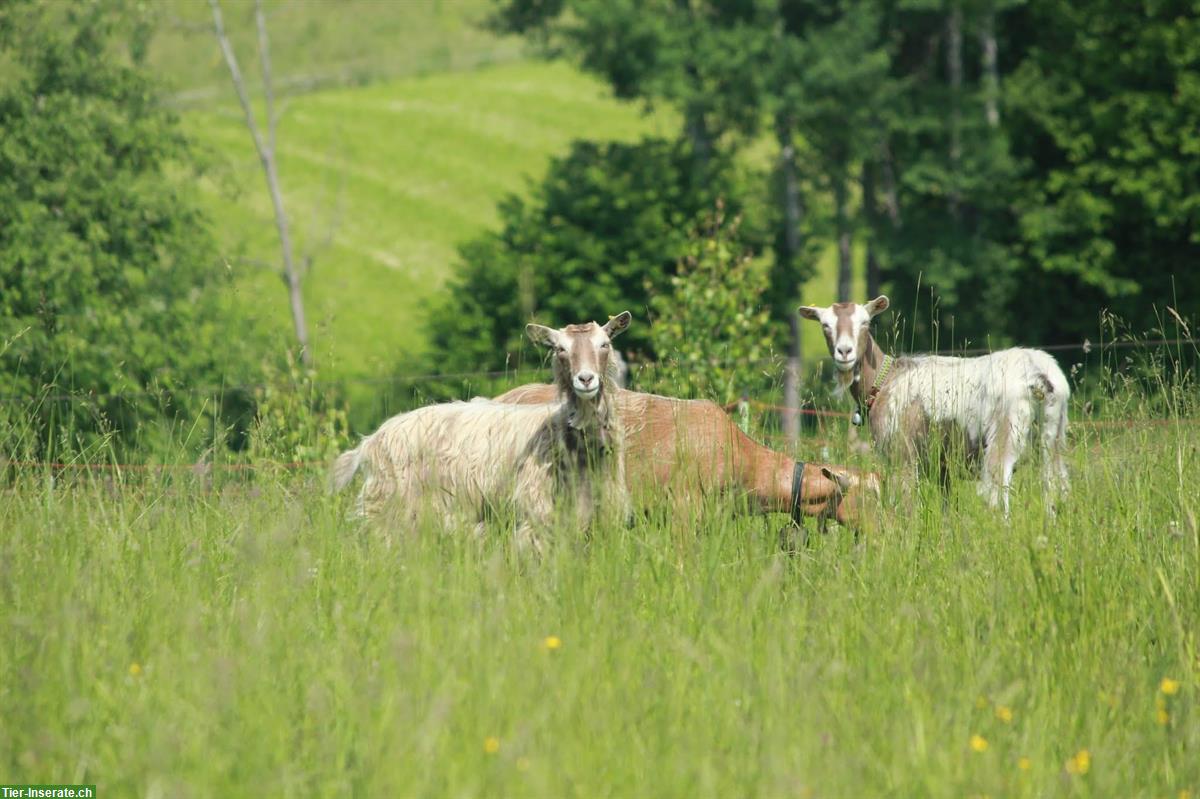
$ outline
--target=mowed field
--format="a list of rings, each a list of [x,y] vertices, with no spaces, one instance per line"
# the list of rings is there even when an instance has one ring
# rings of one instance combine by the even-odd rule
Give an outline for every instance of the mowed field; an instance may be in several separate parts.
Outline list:
[[[1020,468],[1013,518],[1007,524],[982,506],[969,482],[957,481],[947,503],[933,490],[883,511],[881,529],[858,537],[836,528],[796,557],[780,553],[775,533],[786,517],[742,518],[735,503],[712,502],[680,516],[654,509],[628,529],[599,529],[587,543],[563,529],[542,562],[516,558],[498,525],[483,538],[371,529],[344,521],[351,497],[324,497],[321,474],[202,490],[182,477],[62,486],[32,477],[8,489],[0,506],[0,641],[0,760],[9,776],[97,783],[101,796],[863,797],[867,796],[1188,797],[1200,792],[1200,665],[1197,661],[1200,570],[1198,427],[1173,423],[1074,431],[1070,461],[1075,489],[1055,520],[1044,517],[1034,467]]]
[[[312,264],[304,289],[317,357],[329,377],[381,376],[404,370],[406,359],[424,350],[423,313],[455,266],[459,244],[498,224],[497,203],[510,193],[522,193],[543,174],[552,156],[565,154],[571,141],[582,136],[629,140],[654,132],[661,123],[609,98],[602,86],[562,64],[522,62],[457,74],[404,78],[370,86],[322,90],[288,100],[279,127],[280,171],[296,232],[298,257],[311,256]],[[270,202],[253,147],[238,110],[232,107],[186,111],[185,125],[212,156],[215,172],[202,184],[234,270],[239,270],[243,305],[285,336],[291,334],[286,293],[277,275],[279,253]]]

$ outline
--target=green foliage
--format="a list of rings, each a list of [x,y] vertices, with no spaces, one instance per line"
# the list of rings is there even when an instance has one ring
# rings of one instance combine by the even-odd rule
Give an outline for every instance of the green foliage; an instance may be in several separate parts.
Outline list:
[[[648,140],[636,145],[577,142],[566,157],[556,160],[528,202],[512,196],[501,205],[502,229],[471,241],[462,248],[462,267],[449,286],[447,300],[432,312],[429,324],[433,347],[433,369],[450,372],[481,368],[502,369],[521,364],[525,324],[532,319],[555,325],[605,318],[610,314],[630,309],[636,321],[621,341],[621,349],[636,358],[654,358],[647,313],[652,295],[667,289],[669,278],[689,246],[689,230],[717,197],[725,197],[733,214],[755,200],[741,188],[741,176],[725,162],[714,160],[699,169],[687,144]],[[761,248],[764,236],[750,227],[741,234],[748,250]]]
[[[810,275],[812,246],[802,236],[840,242],[843,267],[850,268],[849,235],[864,236],[898,309],[907,313],[908,340],[917,346],[1077,340],[1095,331],[1099,308],[1109,306],[1143,330],[1153,327],[1165,304],[1192,306],[1200,288],[1195,218],[1200,204],[1200,84],[1194,78],[1200,58],[1195,4],[958,3],[929,0],[876,0],[658,3],[506,0],[498,16],[502,29],[526,32],[606,79],[619,96],[672,104],[682,113],[684,138],[727,156],[747,145],[769,120],[782,164],[792,158],[801,169],[802,215],[772,213],[777,253],[770,295],[778,317],[794,302],[798,284]],[[1061,297],[1057,303],[1030,303],[1030,297]]]
[[[897,32],[891,51],[889,78],[897,92],[876,111],[883,125],[883,146],[871,154],[876,173],[890,176],[891,200],[875,197],[864,199],[876,205],[873,235],[880,244],[893,306],[906,317],[906,346],[945,347],[970,341],[975,345],[1001,345],[1018,330],[1007,306],[1020,286],[1020,268],[1011,208],[1019,171],[1018,162],[1010,155],[1006,127],[989,121],[986,114],[987,82],[980,67],[982,30],[996,13],[995,7],[947,7],[939,3],[909,3],[890,9],[885,19]],[[951,25],[956,28],[962,45],[956,52],[952,46]],[[890,203],[892,210],[888,215],[877,207]],[[961,75],[955,84],[955,63]]]
[[[265,382],[254,391],[255,417],[249,436],[248,456],[251,462],[265,466],[271,464],[328,463],[344,448],[349,439],[349,426],[346,411],[318,381],[316,371],[299,364],[289,350],[284,370],[278,370],[269,362],[264,365]]]
[[[767,271],[747,253],[739,238],[740,218],[727,221],[721,201],[693,235],[676,273],[669,278],[670,290],[651,298],[651,344],[660,357],[648,387],[644,378],[639,378],[639,387],[675,396],[708,398],[725,404],[747,394],[757,396],[764,380],[770,382],[771,327],[762,296],[767,287]]]
[[[1081,6],[1067,2],[1033,3],[1014,20],[1014,38],[1036,32],[1023,58],[1008,80],[1006,98],[1011,105],[1014,152],[1030,164],[1019,194],[1018,218],[1026,265],[1023,290],[1010,303],[1024,328],[1049,337],[1095,329],[1098,307],[1106,306],[1137,330],[1151,329],[1167,304],[1178,307],[1191,316],[1200,310],[1200,89],[1200,7],[1188,2],[1129,4],[1110,2]],[[1027,303],[1025,292],[1065,298],[1063,303]]]
[[[130,440],[153,417],[195,419],[208,400],[191,389],[246,378],[245,349],[255,338],[250,327],[231,335],[235,322],[221,317],[218,292],[228,283],[206,221],[189,200],[179,173],[186,170],[190,154],[173,115],[161,107],[149,77],[114,44],[124,38],[136,56],[140,20],[114,4],[32,4],[19,2],[0,9],[0,130],[0,206],[6,210],[0,225],[0,338],[11,343],[0,355],[0,391],[10,401],[27,402],[43,446],[64,436],[81,444],[111,430]]]

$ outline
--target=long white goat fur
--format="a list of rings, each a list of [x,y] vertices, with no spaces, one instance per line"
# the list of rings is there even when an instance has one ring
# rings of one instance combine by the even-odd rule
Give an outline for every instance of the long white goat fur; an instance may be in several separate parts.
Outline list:
[[[872,427],[880,445],[888,450],[909,440],[912,410],[919,409],[924,421],[931,423],[953,422],[963,430],[972,449],[985,446],[999,462],[984,465],[985,492],[994,492],[997,472],[1009,472],[1026,445],[1038,405],[1045,409],[1042,427],[1043,476],[1048,488],[1065,488],[1067,476],[1062,457],[1066,436],[1070,389],[1066,378],[1054,358],[1041,350],[1013,348],[974,358],[934,356],[899,356],[893,366],[885,388],[872,411]]]
[[[358,447],[340,456],[334,464],[334,489],[346,487],[361,467],[367,475],[359,498],[359,514],[376,515],[393,498],[415,514],[417,504],[425,500],[447,515],[457,511],[478,512],[488,503],[503,504],[509,496],[523,499],[523,511],[541,517],[547,514],[554,442],[554,418],[563,408],[559,403],[521,408],[476,400],[432,405],[393,417],[361,442]]]

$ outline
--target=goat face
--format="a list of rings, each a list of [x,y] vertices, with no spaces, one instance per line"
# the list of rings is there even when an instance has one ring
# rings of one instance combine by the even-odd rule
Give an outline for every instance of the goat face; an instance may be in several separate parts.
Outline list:
[[[534,324],[527,325],[526,331],[533,342],[549,347],[554,355],[554,371],[556,380],[562,388],[568,388],[583,400],[596,400],[604,385],[611,380],[610,370],[615,370],[617,362],[612,353],[611,340],[628,328],[632,315],[627,311],[611,318],[603,327],[592,322],[556,329]]]
[[[889,301],[886,295],[882,295],[866,304],[859,304],[850,302],[838,303],[826,307],[812,306],[802,306],[797,310],[801,317],[820,322],[822,326],[828,348],[837,369],[846,372],[855,368],[866,349],[869,336],[871,319],[889,307]]]
[[[840,524],[870,533],[875,531],[878,521],[877,514],[882,495],[880,474],[873,472],[860,472],[848,469],[832,467],[821,467],[822,474],[836,485],[833,501],[832,515]]]

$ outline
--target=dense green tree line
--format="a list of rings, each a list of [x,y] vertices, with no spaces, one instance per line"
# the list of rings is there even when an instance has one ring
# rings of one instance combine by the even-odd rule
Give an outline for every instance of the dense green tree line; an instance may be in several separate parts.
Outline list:
[[[750,208],[746,224],[762,226],[773,251],[770,299],[776,321],[786,322],[821,245],[837,244],[840,298],[848,299],[852,269],[864,268],[869,292],[888,289],[917,346],[1078,341],[1095,333],[1100,310],[1111,309],[1134,330],[1153,330],[1166,304],[1195,317],[1200,294],[1200,4],[1194,2],[946,2],[942,0],[502,0],[493,21],[503,30],[524,33],[552,55],[569,57],[609,82],[618,97],[679,109],[688,170],[726,173],[741,153],[770,147],[770,168],[720,186],[729,201]],[[683,255],[677,227],[645,230],[632,242],[619,200],[607,189],[570,176],[570,159],[554,168],[546,184],[567,179],[571,206],[590,208],[582,222],[566,224],[557,211],[565,199],[544,191],[519,213],[542,241],[516,240],[511,209],[504,233],[464,247],[464,271],[450,307],[467,295],[488,307],[504,294],[498,282],[516,283],[517,263],[557,269],[565,253],[603,252],[603,258],[566,260],[573,281],[608,272],[612,259],[627,264],[603,292],[606,302],[649,308],[637,263],[657,288]],[[507,337],[521,313],[542,312],[568,318],[594,313],[575,283],[531,288],[522,308],[506,309],[495,336],[472,336],[474,365],[492,362],[514,343]],[[641,195],[657,219],[694,219],[703,203],[683,192]],[[629,158],[596,164],[612,185],[654,173],[652,149],[647,164]],[[437,340],[442,347],[461,340],[449,328]]]

